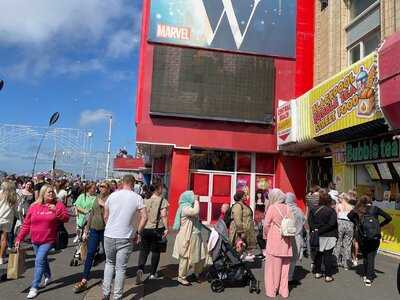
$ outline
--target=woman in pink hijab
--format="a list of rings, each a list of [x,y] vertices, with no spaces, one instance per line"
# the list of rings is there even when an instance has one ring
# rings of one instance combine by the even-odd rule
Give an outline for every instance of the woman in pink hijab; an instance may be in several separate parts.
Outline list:
[[[291,237],[282,237],[280,225],[284,217],[293,218],[290,208],[285,204],[286,196],[280,189],[273,189],[269,194],[269,206],[265,217],[264,228],[264,237],[267,241],[265,267],[265,274],[264,276],[266,292],[267,297],[275,298],[278,293],[283,299],[289,296],[288,280],[290,264],[291,264],[292,250]]]

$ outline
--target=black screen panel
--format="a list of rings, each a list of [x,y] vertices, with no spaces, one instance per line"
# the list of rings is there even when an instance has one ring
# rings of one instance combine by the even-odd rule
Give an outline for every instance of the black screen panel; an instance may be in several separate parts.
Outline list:
[[[151,107],[150,111],[152,115],[171,116],[190,118],[209,119],[240,122],[268,124],[272,122],[275,74],[274,63],[272,58],[194,49],[182,48],[160,45],[156,45],[154,52]]]

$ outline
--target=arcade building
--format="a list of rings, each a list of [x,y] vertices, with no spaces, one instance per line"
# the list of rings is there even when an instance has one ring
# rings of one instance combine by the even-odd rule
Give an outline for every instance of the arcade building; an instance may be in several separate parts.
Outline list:
[[[253,208],[262,201],[269,189],[277,187],[286,192],[294,192],[301,204],[306,192],[306,159],[292,155],[285,155],[278,150],[276,109],[280,100],[297,98],[312,88],[313,84],[314,19],[315,1],[233,1],[231,6],[222,1],[188,0],[182,8],[182,1],[144,0],[138,78],[136,116],[136,140],[138,151],[143,154],[146,165],[151,166],[152,177],[161,178],[168,187],[171,220],[175,217],[180,193],[191,188],[200,198],[201,220],[212,224],[218,217],[222,204],[231,202],[234,194],[238,189],[247,191],[249,205]],[[183,17],[193,12],[197,13],[192,19]]]

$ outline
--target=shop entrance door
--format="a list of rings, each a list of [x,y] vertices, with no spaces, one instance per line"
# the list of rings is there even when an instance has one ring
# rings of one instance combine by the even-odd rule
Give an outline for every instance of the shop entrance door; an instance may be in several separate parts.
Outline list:
[[[191,172],[191,188],[197,196],[199,194],[200,208],[200,220],[208,224],[215,223],[219,218],[222,205],[226,203],[229,204],[231,203],[233,187],[233,175],[231,174],[210,173],[202,172]]]

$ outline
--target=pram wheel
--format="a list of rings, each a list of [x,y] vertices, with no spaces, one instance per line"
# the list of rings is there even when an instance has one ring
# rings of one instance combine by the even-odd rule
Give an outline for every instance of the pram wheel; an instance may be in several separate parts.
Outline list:
[[[258,294],[260,294],[261,290],[259,286],[259,281],[253,280],[254,281],[250,281],[249,289],[249,293],[253,294],[252,293],[254,292]]]
[[[211,282],[211,290],[215,293],[219,293],[223,292],[225,288],[223,283],[221,280],[217,279],[216,279]]]
[[[70,265],[71,266],[75,266],[75,267],[79,265],[79,260],[74,258],[74,259],[71,260]]]

